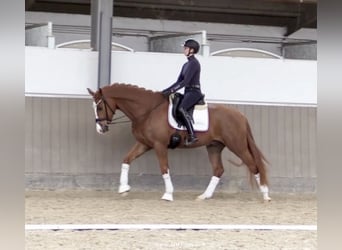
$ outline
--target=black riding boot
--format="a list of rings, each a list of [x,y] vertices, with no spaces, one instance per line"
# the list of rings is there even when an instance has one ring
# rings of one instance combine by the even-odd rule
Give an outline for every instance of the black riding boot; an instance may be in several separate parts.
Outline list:
[[[191,119],[191,117],[187,111],[182,108],[180,108],[179,111],[183,119],[184,124],[187,129],[188,133],[188,135],[185,141],[185,146],[189,146],[199,140],[198,139],[195,134],[192,124]]]

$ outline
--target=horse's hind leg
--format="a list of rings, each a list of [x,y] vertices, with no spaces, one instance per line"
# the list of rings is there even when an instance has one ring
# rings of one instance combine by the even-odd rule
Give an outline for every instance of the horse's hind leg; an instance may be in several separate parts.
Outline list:
[[[259,188],[263,195],[263,199],[266,201],[271,201],[271,199],[269,196],[269,190],[267,184],[261,185],[260,180],[260,176],[259,171],[256,164],[255,160],[252,155],[249,151],[246,151],[240,155],[239,156],[240,158],[248,168],[251,174],[253,174],[255,178]]]
[[[211,163],[213,170],[213,175],[204,193],[197,197],[198,200],[202,200],[211,198],[212,197],[215,190],[224,171],[223,165],[222,162],[221,153],[224,147],[225,147],[222,143],[218,142],[215,142],[207,146],[207,148],[209,159]]]
[[[263,195],[264,201],[271,201],[271,198],[269,196],[269,190],[267,185],[261,185],[260,182],[260,175],[259,173],[254,175],[260,190],[261,191]]]
[[[125,193],[129,191],[130,190],[130,186],[128,184],[128,175],[130,164],[133,160],[137,158],[150,149],[151,148],[147,146],[138,142],[137,142],[125,157],[122,164],[121,168],[120,181],[120,185],[118,191],[118,193]]]

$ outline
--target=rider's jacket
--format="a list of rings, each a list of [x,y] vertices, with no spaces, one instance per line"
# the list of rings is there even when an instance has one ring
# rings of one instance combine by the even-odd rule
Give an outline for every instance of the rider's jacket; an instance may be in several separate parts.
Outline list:
[[[166,89],[167,90],[171,91],[172,93],[184,87],[185,87],[185,93],[192,90],[193,89],[200,90],[200,75],[201,67],[199,62],[195,56],[193,55],[189,57],[188,56],[188,60],[183,66],[176,82]]]

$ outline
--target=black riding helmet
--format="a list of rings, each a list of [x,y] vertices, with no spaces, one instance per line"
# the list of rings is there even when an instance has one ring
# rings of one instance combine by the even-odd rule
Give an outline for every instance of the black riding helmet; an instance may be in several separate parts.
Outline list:
[[[192,48],[194,50],[194,54],[195,54],[199,51],[200,47],[199,43],[196,41],[192,39],[188,39],[188,41],[187,39],[183,45],[185,47]]]

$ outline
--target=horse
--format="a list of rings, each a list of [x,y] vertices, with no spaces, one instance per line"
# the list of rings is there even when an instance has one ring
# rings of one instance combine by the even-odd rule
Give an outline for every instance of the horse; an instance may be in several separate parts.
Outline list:
[[[93,100],[93,106],[95,114],[96,129],[98,133],[103,134],[107,132],[115,114],[116,110],[122,111],[128,118],[131,122],[132,133],[136,140],[135,144],[123,159],[121,167],[120,178],[120,182],[118,192],[123,195],[130,191],[130,186],[128,183],[128,176],[130,165],[133,161],[151,149],[155,151],[158,160],[161,173],[165,186],[165,191],[161,199],[168,201],[173,201],[173,193],[174,189],[171,178],[168,162],[168,147],[170,138],[176,131],[176,129],[171,127],[168,122],[168,111],[169,100],[163,96],[161,92],[149,90],[135,85],[119,83],[104,86],[95,91],[88,88],[87,89]],[[179,148],[190,148],[206,146],[207,151],[213,174],[205,191],[196,198],[199,200],[211,199],[224,171],[221,156],[222,150],[226,147],[238,157],[241,159],[241,163],[247,166],[252,180],[255,180],[263,196],[264,201],[270,201],[266,165],[268,162],[256,144],[247,118],[239,111],[233,108],[225,106],[221,104],[208,104],[209,120],[209,127],[207,131],[197,132],[196,133],[199,140],[194,144],[187,146],[183,145],[186,131],[177,131],[181,135],[181,143]]]

